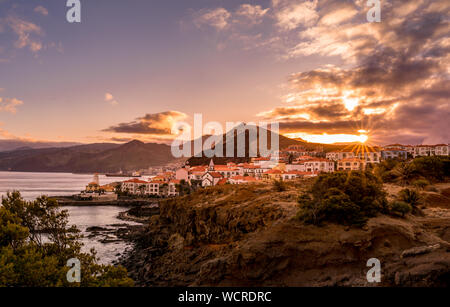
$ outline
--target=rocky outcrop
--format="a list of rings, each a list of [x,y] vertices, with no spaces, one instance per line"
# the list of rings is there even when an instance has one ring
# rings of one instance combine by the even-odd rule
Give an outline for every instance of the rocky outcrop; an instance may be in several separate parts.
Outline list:
[[[152,217],[146,231],[135,234],[136,248],[122,260],[134,280],[141,286],[375,286],[450,286],[450,266],[449,237],[450,217],[446,215],[428,215],[426,208],[424,217],[409,216],[405,219],[379,216],[370,220],[364,229],[351,228],[332,224],[321,227],[304,225],[296,219],[298,186],[283,192],[272,192],[270,186],[259,185],[244,187],[227,186],[204,190],[193,195],[166,201],[160,204],[160,215]],[[380,259],[382,279],[380,284],[369,283],[366,278],[367,262],[371,258]]]

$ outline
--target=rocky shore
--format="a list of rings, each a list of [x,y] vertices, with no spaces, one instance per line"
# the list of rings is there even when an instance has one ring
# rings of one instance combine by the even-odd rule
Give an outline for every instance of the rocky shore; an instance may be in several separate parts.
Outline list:
[[[79,200],[73,196],[51,196],[48,198],[52,198],[58,201],[61,206],[109,206],[132,207],[142,207],[148,205],[153,205],[151,204],[157,205],[160,199],[143,199],[129,198],[123,197],[116,200],[97,201],[93,200]]]
[[[371,219],[363,229],[330,224],[321,227],[305,225],[296,219],[298,191],[302,186],[292,186],[283,192],[274,192],[270,185],[259,185],[251,187],[226,186],[203,190],[189,196],[166,200],[160,203],[160,212],[139,217],[147,220],[147,226],[130,232],[128,236],[136,246],[119,261],[128,269],[132,278],[141,286],[440,286],[450,286],[450,210],[431,203],[423,208],[424,216],[408,215],[405,219],[381,215]],[[367,262],[371,258],[380,259],[382,279],[380,284],[369,283],[366,278]],[[442,202],[448,191],[433,196]]]

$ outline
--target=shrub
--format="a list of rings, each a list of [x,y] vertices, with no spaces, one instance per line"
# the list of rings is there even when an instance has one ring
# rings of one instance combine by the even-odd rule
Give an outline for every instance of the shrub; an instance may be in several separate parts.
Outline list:
[[[282,182],[284,181],[280,179],[278,180],[274,180],[273,183],[273,187],[276,192],[282,192],[286,190],[286,186],[284,182]]]
[[[393,201],[390,205],[390,207],[391,213],[398,214],[402,216],[403,218],[405,215],[405,214],[409,213],[412,211],[412,207],[408,203],[401,201]]]
[[[419,192],[415,190],[409,189],[404,189],[400,191],[398,195],[399,200],[400,200],[410,205],[411,205],[412,208],[415,209],[420,205],[421,201],[421,197]]]
[[[353,171],[351,172],[338,172],[319,175],[311,188],[310,195],[306,194],[299,197],[300,209],[298,217],[305,222],[318,225],[326,221],[341,224],[363,226],[368,218],[374,216],[379,212],[387,212],[387,206],[386,195],[382,188],[382,183],[370,171]]]
[[[414,180],[413,184],[416,188],[423,189],[430,184],[428,180],[424,179],[419,179],[415,181]]]
[[[95,251],[82,254],[79,231],[75,226],[68,227],[68,212],[60,209],[58,203],[54,200],[45,197],[41,197],[31,202],[24,201],[21,197],[19,192],[7,193],[6,198],[2,198],[2,207],[0,207],[0,286],[13,287],[27,286],[32,287],[75,286],[130,286],[134,283],[127,276],[125,268],[97,264]],[[66,265],[69,258],[78,258],[81,263],[81,283],[69,284],[66,278],[66,274],[69,269]]]

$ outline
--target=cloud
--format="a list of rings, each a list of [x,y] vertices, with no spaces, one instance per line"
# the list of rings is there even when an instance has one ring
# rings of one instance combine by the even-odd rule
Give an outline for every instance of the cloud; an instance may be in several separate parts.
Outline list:
[[[9,27],[17,36],[17,40],[14,42],[14,46],[19,49],[27,47],[34,53],[40,51],[43,47],[41,40],[37,37],[43,36],[44,34],[43,30],[37,25],[33,23],[14,16],[8,16],[1,20],[0,23],[2,23]]]
[[[338,1],[324,1],[316,10],[320,17],[316,23],[300,31],[300,42],[286,53],[286,58],[312,55],[325,57],[336,56],[341,58],[345,65],[337,66],[327,65],[311,70],[294,73],[288,77],[288,92],[284,98],[286,104],[258,114],[264,118],[280,120],[280,129],[287,132],[326,133],[355,133],[360,129],[370,130],[372,141],[383,143],[397,139],[412,143],[447,143],[449,139],[450,98],[450,31],[448,15],[450,11],[450,3],[446,1],[383,1],[382,23],[369,23],[355,17],[366,12],[365,1],[356,1],[354,6]]]
[[[47,16],[49,14],[48,10],[44,7],[40,5],[38,6],[34,9],[34,13],[35,12],[44,16]]]
[[[212,27],[218,30],[223,30],[228,26],[228,22],[231,16],[231,14],[225,9],[220,7],[215,9],[203,9],[193,15],[195,15],[194,20],[194,24],[199,28],[206,26]]]
[[[236,11],[237,18],[238,17],[242,17],[244,18],[244,22],[249,22],[252,24],[257,24],[261,23],[263,18],[267,13],[269,10],[269,8],[263,9],[260,5],[242,4]]]
[[[108,93],[105,93],[105,97],[104,100],[114,106],[119,104],[118,103],[117,101],[112,94]]]
[[[285,30],[292,30],[302,26],[306,27],[311,25],[315,23],[319,17],[316,9],[318,1],[316,0],[310,1],[308,0],[303,2],[295,1],[287,1],[273,0],[273,4],[275,15],[276,20],[279,27]]]
[[[0,112],[8,112],[14,114],[17,112],[17,107],[23,104],[23,101],[19,100],[15,98],[4,98],[0,97]]]
[[[181,120],[185,119],[187,115],[181,112],[175,111],[168,111],[159,113],[151,114],[146,114],[145,116],[137,118],[135,121],[125,123],[121,123],[115,126],[112,126],[102,131],[109,132],[132,134],[154,135],[156,136],[166,136],[171,135],[171,130],[174,123]]]

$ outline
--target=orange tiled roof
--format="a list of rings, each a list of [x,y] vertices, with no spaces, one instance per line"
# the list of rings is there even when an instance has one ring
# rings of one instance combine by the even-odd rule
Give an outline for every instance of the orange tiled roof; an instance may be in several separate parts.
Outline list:
[[[146,181],[145,181],[137,179],[130,179],[126,181],[123,182],[130,183],[138,183],[145,184],[148,182]]]
[[[220,178],[224,177],[219,173],[215,172],[208,172],[208,174],[209,174],[214,178]]]
[[[280,170],[276,169],[271,169],[263,173],[268,174],[280,174],[284,173]]]
[[[224,178],[220,179],[217,183],[217,185],[223,185],[227,183],[227,178]]]

